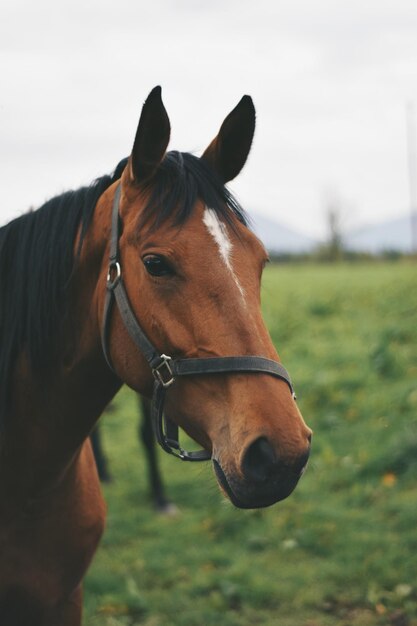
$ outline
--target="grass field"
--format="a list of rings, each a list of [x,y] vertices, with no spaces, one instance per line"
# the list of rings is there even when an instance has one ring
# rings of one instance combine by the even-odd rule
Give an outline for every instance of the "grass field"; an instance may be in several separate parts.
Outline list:
[[[409,263],[363,265],[288,265],[268,267],[264,277],[263,311],[277,348],[295,383],[301,412],[315,432],[310,467],[290,498],[266,510],[250,511],[236,510],[220,496],[210,465],[188,465],[161,453],[161,460],[169,494],[181,512],[175,517],[157,517],[149,504],[145,468],[136,437],[138,419],[136,397],[124,388],[116,399],[116,412],[103,419],[103,436],[115,481],[104,489],[108,507],[108,527],[85,584],[85,625],[204,626],[272,625],[287,626],[416,626],[417,615],[417,265]]]

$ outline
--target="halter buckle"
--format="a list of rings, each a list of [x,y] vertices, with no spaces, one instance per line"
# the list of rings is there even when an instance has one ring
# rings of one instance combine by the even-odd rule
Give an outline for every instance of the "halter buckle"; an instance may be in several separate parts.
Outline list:
[[[160,355],[161,361],[157,366],[152,369],[152,373],[156,381],[158,382],[165,388],[169,387],[173,383],[175,379],[170,365],[171,357],[164,354]]]

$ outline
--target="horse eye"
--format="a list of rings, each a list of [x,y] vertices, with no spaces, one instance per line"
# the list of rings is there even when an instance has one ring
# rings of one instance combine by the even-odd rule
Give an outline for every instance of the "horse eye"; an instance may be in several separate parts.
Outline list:
[[[167,261],[164,257],[156,255],[149,255],[144,257],[143,262],[145,267],[147,271],[150,275],[159,277],[162,276],[172,275],[173,273],[172,269]]]

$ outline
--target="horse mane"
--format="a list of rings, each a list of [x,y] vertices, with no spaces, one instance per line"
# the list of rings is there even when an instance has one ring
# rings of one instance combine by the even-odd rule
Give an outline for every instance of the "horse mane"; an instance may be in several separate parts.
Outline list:
[[[89,186],[66,192],[48,201],[38,209],[24,214],[0,229],[0,432],[4,426],[4,418],[10,403],[12,375],[19,355],[24,352],[32,371],[38,374],[50,370],[56,362],[60,345],[59,334],[65,317],[68,288],[76,260],[99,198],[110,185],[120,178],[128,160],[123,159],[112,174],[100,177]],[[174,225],[182,225],[189,217],[198,198],[233,226],[232,213],[244,224],[248,222],[242,208],[213,171],[200,159],[188,153],[168,152],[149,185],[149,198],[144,208],[139,226],[150,219],[153,228],[157,228],[165,220],[172,218]],[[74,255],[74,244],[80,227],[80,239],[78,253]]]
[[[45,371],[56,358],[58,347],[57,336],[64,317],[67,289],[74,266],[74,246],[78,229],[81,225],[80,246],[91,221],[96,203],[104,191],[121,176],[127,160],[123,160],[113,174],[98,178],[90,186],[66,192],[49,200],[37,210],[32,210],[0,228],[0,396],[0,431],[4,425],[4,417],[10,402],[12,374],[19,354],[25,352],[31,369],[36,372]]]

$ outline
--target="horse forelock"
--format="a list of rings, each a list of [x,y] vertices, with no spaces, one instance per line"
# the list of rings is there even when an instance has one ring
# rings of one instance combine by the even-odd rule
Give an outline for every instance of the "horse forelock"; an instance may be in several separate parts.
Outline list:
[[[189,153],[171,151],[166,154],[164,159],[147,185],[147,199],[141,211],[138,221],[138,231],[148,222],[151,230],[157,230],[164,222],[171,220],[174,226],[183,226],[193,213],[198,200],[211,209],[221,220],[225,221],[233,228],[236,220],[248,226],[249,220],[244,210],[236,199],[223,183],[215,172],[201,159]]]

